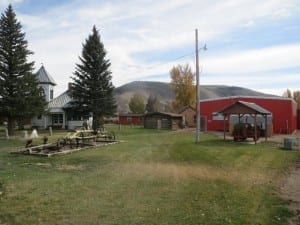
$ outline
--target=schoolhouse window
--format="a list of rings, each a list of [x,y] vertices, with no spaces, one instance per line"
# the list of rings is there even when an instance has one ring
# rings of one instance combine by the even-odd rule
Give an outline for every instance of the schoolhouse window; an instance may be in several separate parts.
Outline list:
[[[54,93],[53,90],[50,90],[50,98],[52,101]]]
[[[53,114],[52,116],[52,120],[53,124],[62,124],[63,122],[63,114]]]
[[[40,96],[45,96],[45,92],[43,88],[40,88],[39,93]]]

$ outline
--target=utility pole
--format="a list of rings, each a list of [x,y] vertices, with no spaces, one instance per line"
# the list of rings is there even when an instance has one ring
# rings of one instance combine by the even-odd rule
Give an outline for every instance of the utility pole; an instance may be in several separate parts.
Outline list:
[[[198,44],[198,29],[196,29],[195,32],[195,45],[196,63],[196,142],[197,144],[200,143],[200,94],[199,77],[199,62],[198,51],[199,53]]]

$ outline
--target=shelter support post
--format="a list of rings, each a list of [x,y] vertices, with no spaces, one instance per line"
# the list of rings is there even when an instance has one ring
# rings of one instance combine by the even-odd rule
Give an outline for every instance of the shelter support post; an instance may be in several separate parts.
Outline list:
[[[226,116],[228,115],[224,114],[223,121],[223,130],[224,140],[226,140]]]
[[[255,114],[254,119],[254,139],[256,145],[257,142],[257,114]]]
[[[268,133],[267,120],[267,115],[264,115],[265,119],[265,141],[267,141]]]

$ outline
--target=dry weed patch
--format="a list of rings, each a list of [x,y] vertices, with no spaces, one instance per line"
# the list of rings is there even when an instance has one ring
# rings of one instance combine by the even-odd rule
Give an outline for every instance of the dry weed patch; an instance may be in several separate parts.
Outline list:
[[[116,171],[119,171],[121,176],[125,177],[129,177],[137,179],[142,179],[145,177],[156,179],[171,179],[179,182],[185,180],[191,179],[210,180],[218,180],[218,179],[231,182],[242,182],[246,183],[250,185],[257,185],[266,184],[270,182],[270,178],[266,177],[266,175],[254,170],[245,171],[238,171],[232,168],[225,168],[215,167],[207,165],[192,165],[169,163],[133,163],[127,164],[128,163],[119,165]]]

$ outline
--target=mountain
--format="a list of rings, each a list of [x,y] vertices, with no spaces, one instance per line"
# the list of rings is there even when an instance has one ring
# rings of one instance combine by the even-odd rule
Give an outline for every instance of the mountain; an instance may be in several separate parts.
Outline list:
[[[138,93],[143,96],[146,102],[150,94],[154,94],[158,96],[163,104],[167,105],[169,103],[173,100],[175,96],[170,83],[159,82],[145,81],[136,81],[126,84],[115,89],[115,95],[117,100],[118,106],[118,112],[127,112],[129,111],[128,107],[128,103],[133,95],[134,93]],[[267,94],[255,91],[250,89],[239,87],[234,86],[216,85],[200,85],[200,99],[202,100],[218,98],[233,96],[253,96],[274,97],[274,95]]]

